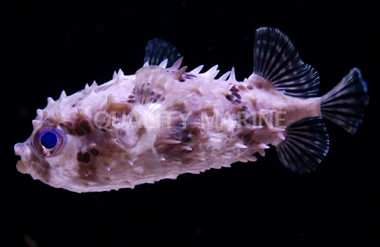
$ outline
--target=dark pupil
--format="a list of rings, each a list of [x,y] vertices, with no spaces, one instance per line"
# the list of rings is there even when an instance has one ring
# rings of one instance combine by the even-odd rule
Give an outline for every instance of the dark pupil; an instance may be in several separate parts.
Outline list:
[[[57,136],[53,132],[47,131],[41,137],[41,143],[45,148],[50,149],[56,146],[57,142]]]

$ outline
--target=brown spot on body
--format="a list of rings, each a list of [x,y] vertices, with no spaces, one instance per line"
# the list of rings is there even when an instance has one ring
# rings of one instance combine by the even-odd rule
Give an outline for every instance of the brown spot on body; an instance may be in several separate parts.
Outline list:
[[[81,153],[83,152],[78,152],[77,157],[78,162],[79,160],[78,167],[78,175],[82,180],[89,181],[95,181],[98,179],[97,172],[97,167],[94,162],[90,162],[91,160],[91,156],[90,153],[94,156],[98,155],[99,153],[96,154],[97,149],[94,148],[90,150],[90,152]],[[95,153],[96,155],[93,154]]]
[[[186,108],[184,102],[176,102],[176,104],[174,104],[171,108],[171,110],[176,111],[181,111],[181,112],[185,111]]]
[[[236,92],[232,92],[232,96],[233,94],[236,98],[241,99],[241,98],[240,94]]]
[[[191,150],[186,147],[188,147],[187,145],[175,144],[160,144],[156,146],[156,151],[161,154],[163,154],[165,155],[165,159],[179,158],[180,159],[184,158],[184,155],[191,153]]]
[[[79,125],[86,133],[91,133],[91,128],[88,121],[86,120],[82,120]]]
[[[93,147],[90,151],[90,153],[94,156],[100,155],[98,154],[100,153],[98,149],[94,148]]]
[[[69,133],[69,134],[73,134],[73,124],[71,122],[65,121],[67,122],[59,123],[59,124],[62,128],[66,129]]]
[[[78,152],[77,155],[77,159],[78,161],[86,163],[90,162],[90,154],[88,152],[82,153],[83,152]]]
[[[85,131],[79,126],[76,126],[74,130],[76,130],[73,132],[77,134],[75,135],[81,136],[85,135]]]
[[[139,128],[137,132],[137,134],[139,137],[140,139],[142,135],[146,133],[146,129],[143,127],[144,128]]]
[[[72,123],[67,121],[67,122],[62,123],[69,128],[72,128],[73,126],[73,124]]]
[[[235,105],[238,104],[242,103],[241,99],[240,101],[241,96],[238,93],[234,92],[232,94],[230,93],[226,95],[226,99],[230,101],[231,103]]]
[[[199,126],[195,125],[189,124],[187,128],[190,132],[190,133],[193,138],[193,139],[197,137],[199,137],[199,136],[201,132],[201,128]]]
[[[233,86],[232,87],[230,90],[230,91],[235,92],[239,92],[239,89],[237,87]]]
[[[32,167],[38,175],[40,179],[46,183],[48,183],[50,179],[50,171],[51,167],[49,163],[44,159],[40,158],[33,153],[31,157],[31,162],[33,165]]]
[[[230,101],[233,101],[234,98],[233,97],[231,94],[227,94],[229,95],[226,95],[226,99]]]
[[[242,132],[238,134],[238,137],[242,140],[244,145],[248,145],[252,144],[253,141],[250,139],[252,139],[252,135],[250,131],[248,132]]]
[[[247,107],[248,106],[242,106],[238,112],[238,121],[240,122],[241,126],[245,126],[253,124],[252,123],[252,118],[249,117],[250,113]]]
[[[128,104],[119,102],[114,102],[110,103],[107,103],[105,111],[106,110],[108,112],[117,112],[122,113],[129,114],[132,109],[132,106]],[[133,99],[131,99],[126,102],[130,103],[135,103],[135,100]]]
[[[90,124],[88,120],[86,120],[84,116],[81,114],[77,114],[77,118],[74,124],[70,122],[67,122],[59,123],[60,126],[66,129],[69,133],[69,134],[77,136],[83,136],[86,134],[87,134],[91,133],[92,129]]]
[[[201,129],[199,125],[193,124],[188,120],[187,124],[184,126],[182,121],[176,122],[173,126],[172,133],[170,137],[172,141],[177,140],[181,143],[172,142],[174,143],[163,142],[159,142],[155,147],[157,152],[164,155],[165,159],[178,158],[182,160],[186,157],[183,155],[194,155],[191,154],[194,147],[193,143],[200,139]]]
[[[190,130],[186,128],[186,122],[180,121],[179,121],[175,123],[173,127],[173,138],[182,142],[187,142],[191,140],[190,137]]]
[[[155,145],[156,152],[157,151],[159,153],[161,153],[167,155],[171,149],[172,149],[175,144],[165,144],[159,143],[161,144]]]

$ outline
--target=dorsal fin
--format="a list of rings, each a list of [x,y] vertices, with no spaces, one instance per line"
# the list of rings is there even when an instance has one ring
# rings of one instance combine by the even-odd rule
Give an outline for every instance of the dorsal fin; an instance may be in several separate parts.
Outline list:
[[[254,73],[261,76],[273,84],[277,90],[284,92],[286,95],[303,98],[316,96],[318,94],[319,86],[319,77],[317,71],[309,65],[303,62],[294,46],[287,36],[277,29],[273,28],[264,27],[256,30],[254,49]]]
[[[173,65],[181,56],[176,48],[176,47],[165,41],[161,39],[157,38],[154,39],[150,40],[149,40],[146,46],[145,51],[144,64],[148,61],[149,65],[158,65],[163,61],[166,59],[168,60],[167,64],[167,68]]]

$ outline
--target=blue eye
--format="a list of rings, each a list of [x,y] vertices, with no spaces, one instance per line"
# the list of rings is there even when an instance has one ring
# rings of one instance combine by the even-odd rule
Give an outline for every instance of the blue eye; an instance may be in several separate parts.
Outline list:
[[[57,138],[56,134],[50,131],[46,131],[46,132],[42,134],[41,139],[41,143],[45,148],[50,149],[56,146],[57,142]]]
[[[65,131],[58,126],[57,127],[49,126],[43,126],[36,132],[32,140],[32,145],[35,153],[41,157],[51,157],[59,154],[62,150],[65,145],[66,141],[66,135]]]

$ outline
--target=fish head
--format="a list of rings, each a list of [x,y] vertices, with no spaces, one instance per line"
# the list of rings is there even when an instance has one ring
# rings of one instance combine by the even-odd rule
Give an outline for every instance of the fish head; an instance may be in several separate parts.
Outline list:
[[[30,137],[24,143],[17,143],[14,147],[15,154],[22,158],[17,162],[16,167],[18,171],[25,174],[30,174],[35,179],[37,179],[54,186],[54,187],[58,187],[61,182],[54,178],[54,174],[63,174],[62,166],[74,166],[71,164],[67,164],[72,162],[68,156],[69,154],[68,138],[70,144],[70,137],[68,137],[66,130],[59,126],[55,125],[49,121],[44,121],[40,124],[39,121],[33,120],[34,125],[38,125],[33,131]]]
[[[130,159],[128,150],[123,145],[119,145],[117,140],[118,134],[118,129],[108,129],[104,127],[104,123],[99,123],[103,115],[95,114],[99,111],[105,112],[107,104],[99,105],[89,95],[86,99],[86,89],[69,96],[65,96],[56,101],[49,98],[47,106],[42,110],[37,110],[37,116],[33,122],[33,130],[31,136],[24,142],[15,144],[14,148],[15,154],[21,157],[16,166],[17,170],[24,174],[30,174],[33,179],[41,181],[51,186],[77,192],[98,191],[114,189],[111,184],[111,168],[123,163],[124,167]],[[107,102],[106,96],[99,102]],[[97,116],[97,122],[94,121],[94,116]],[[95,96],[102,98],[100,93]],[[110,122],[110,118],[103,121]]]

